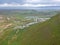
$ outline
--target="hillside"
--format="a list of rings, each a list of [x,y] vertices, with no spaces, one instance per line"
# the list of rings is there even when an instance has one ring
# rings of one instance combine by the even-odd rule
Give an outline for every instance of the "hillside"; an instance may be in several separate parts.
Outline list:
[[[17,29],[15,30],[14,31],[13,26],[9,26],[11,27],[4,29],[6,30],[0,30],[0,45],[60,45],[60,14],[57,14],[57,15],[53,17],[49,20],[45,21],[45,22],[32,25],[30,27],[23,29]],[[12,24],[7,24],[10,25]],[[7,26],[7,25],[6,24],[6,26]]]
[[[53,17],[49,20],[40,24],[40,23],[32,26],[29,28],[28,29],[28,30],[23,33],[22,36],[21,41],[22,39],[21,44],[22,45],[60,45],[60,14],[57,14],[57,15]]]

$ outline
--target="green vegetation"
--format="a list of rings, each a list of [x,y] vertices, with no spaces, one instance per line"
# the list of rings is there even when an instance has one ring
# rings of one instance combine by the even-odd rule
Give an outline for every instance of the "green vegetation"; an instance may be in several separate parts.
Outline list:
[[[53,17],[49,20],[40,24],[41,23],[31,26],[31,27],[26,30],[28,31],[25,31],[22,35],[21,41],[21,45],[60,45],[60,14],[57,15]]]
[[[58,11],[59,13],[59,10],[42,10],[44,11],[38,10],[40,11],[32,10],[0,10],[0,15],[10,16],[14,16],[15,17],[16,16],[18,18],[22,18],[28,16],[38,16],[42,18],[43,17],[50,17],[54,16]]]
[[[19,19],[21,18],[17,18],[12,16],[10,20],[5,19],[3,20],[7,20],[5,22],[1,23],[0,24],[0,45],[60,45],[60,14],[55,15],[57,16],[50,17],[52,18],[44,22],[35,24],[30,26],[23,29],[18,29],[20,28],[14,29],[15,26],[21,25],[21,23],[23,23],[23,24],[28,22],[30,21],[24,20]],[[15,21],[22,21],[22,22],[17,22],[19,23],[16,22],[15,24]],[[15,16],[17,16],[16,14]],[[13,18],[12,19],[12,17],[13,17]],[[17,19],[18,20],[16,20],[16,19]]]

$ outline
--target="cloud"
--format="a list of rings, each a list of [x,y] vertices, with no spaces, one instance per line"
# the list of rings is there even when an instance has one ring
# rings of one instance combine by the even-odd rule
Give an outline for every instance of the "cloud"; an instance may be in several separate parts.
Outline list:
[[[60,0],[52,0],[55,2],[60,2]]]
[[[25,0],[26,3],[38,3],[42,1],[43,0]]]
[[[15,3],[13,4],[3,3],[5,4],[0,4],[0,7],[36,7],[47,6],[58,6],[55,4],[27,4],[29,3],[25,4],[20,4],[16,3],[15,5]]]
[[[60,5],[60,0],[18,0],[20,1],[14,0],[0,0],[0,4],[7,3],[17,3],[22,4],[26,3],[33,4],[51,4],[56,3],[54,4],[58,3],[57,4],[59,3]]]
[[[34,4],[53,4],[51,5],[56,4],[60,4],[60,0],[25,0],[25,3]]]

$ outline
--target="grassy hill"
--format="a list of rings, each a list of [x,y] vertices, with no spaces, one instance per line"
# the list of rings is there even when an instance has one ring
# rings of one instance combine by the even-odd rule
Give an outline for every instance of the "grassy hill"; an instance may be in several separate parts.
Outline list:
[[[53,17],[49,20],[45,21],[46,22],[36,24],[24,29],[19,29],[13,30],[13,27],[10,27],[4,30],[5,31],[0,31],[0,45],[60,45],[60,14],[57,14],[57,15]]]
[[[29,28],[28,29],[28,30],[23,33],[22,36],[21,41],[22,39],[21,44],[22,45],[60,45],[60,14],[57,14],[57,15],[53,17],[49,20],[40,24],[40,23],[32,26]]]

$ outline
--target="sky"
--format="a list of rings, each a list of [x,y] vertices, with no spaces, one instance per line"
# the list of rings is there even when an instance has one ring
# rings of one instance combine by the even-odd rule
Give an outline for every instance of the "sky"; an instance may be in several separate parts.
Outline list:
[[[20,7],[34,7],[47,6],[60,6],[59,3],[60,5],[60,0],[0,0],[0,7],[17,7],[15,6]]]

